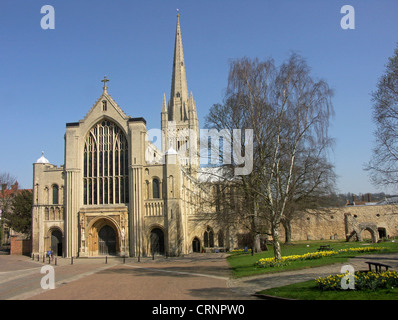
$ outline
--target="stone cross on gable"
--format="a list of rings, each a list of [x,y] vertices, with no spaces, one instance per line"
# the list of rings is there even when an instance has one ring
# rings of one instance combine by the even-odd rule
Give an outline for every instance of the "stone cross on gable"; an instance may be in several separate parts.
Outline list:
[[[107,91],[107,82],[110,81],[105,75],[103,80],[100,81],[105,83],[104,84],[103,90],[106,91]]]

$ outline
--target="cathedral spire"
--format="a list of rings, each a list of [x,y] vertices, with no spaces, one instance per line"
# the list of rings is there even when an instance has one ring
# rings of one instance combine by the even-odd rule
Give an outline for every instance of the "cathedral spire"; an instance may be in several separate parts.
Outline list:
[[[199,166],[199,127],[196,109],[196,104],[193,98],[193,94],[189,95],[188,90],[182,40],[180,21],[180,14],[177,12],[177,24],[176,28],[174,52],[172,76],[171,91],[170,99],[167,104],[165,95],[164,94],[161,116],[161,127],[165,138],[162,141],[162,149],[165,153],[171,147],[178,151],[182,165],[189,170],[190,174],[195,174],[196,170]],[[166,112],[166,105],[168,108]]]
[[[173,67],[171,89],[171,94],[170,98],[171,106],[170,104],[171,110],[169,110],[170,116],[170,120],[181,121],[185,121],[186,117],[185,102],[189,99],[185,65],[183,50],[179,13],[177,15],[177,21],[174,52]]]

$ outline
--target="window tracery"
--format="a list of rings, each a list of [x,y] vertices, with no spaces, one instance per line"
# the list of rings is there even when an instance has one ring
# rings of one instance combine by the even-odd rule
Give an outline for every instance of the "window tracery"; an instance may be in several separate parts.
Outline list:
[[[86,138],[84,148],[84,193],[84,205],[91,205],[112,204],[129,203],[128,192],[128,145],[127,140],[122,130],[114,123],[108,120],[102,120],[92,127]]]

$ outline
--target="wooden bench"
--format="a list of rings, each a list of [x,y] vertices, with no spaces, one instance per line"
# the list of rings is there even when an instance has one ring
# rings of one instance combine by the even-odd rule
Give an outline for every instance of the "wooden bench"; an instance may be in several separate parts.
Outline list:
[[[330,251],[334,249],[329,246],[331,245],[322,245],[316,250],[321,251]]]
[[[389,268],[393,268],[390,266],[385,264],[374,262],[367,261],[364,263],[367,263],[369,267],[369,271],[371,272],[372,270],[372,266],[376,267],[375,268],[376,273],[377,272],[381,272],[381,268],[384,267],[387,272]]]

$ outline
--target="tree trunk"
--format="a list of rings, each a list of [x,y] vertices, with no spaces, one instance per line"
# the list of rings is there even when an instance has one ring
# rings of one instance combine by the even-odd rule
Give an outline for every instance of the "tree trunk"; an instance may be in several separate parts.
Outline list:
[[[285,231],[285,242],[286,244],[290,244],[292,240],[291,231],[291,225],[290,220],[285,219],[282,223]]]
[[[282,256],[281,255],[281,249],[279,241],[279,233],[278,226],[274,226],[272,229],[273,244],[274,250],[274,257],[276,260],[280,260]]]
[[[256,201],[254,201],[253,213],[252,222],[253,246],[254,252],[259,253],[257,252],[261,252],[260,234],[258,232],[258,205]]]
[[[254,251],[257,253],[262,251],[261,249],[260,234],[256,233],[258,234],[255,234],[253,241],[254,245]]]

